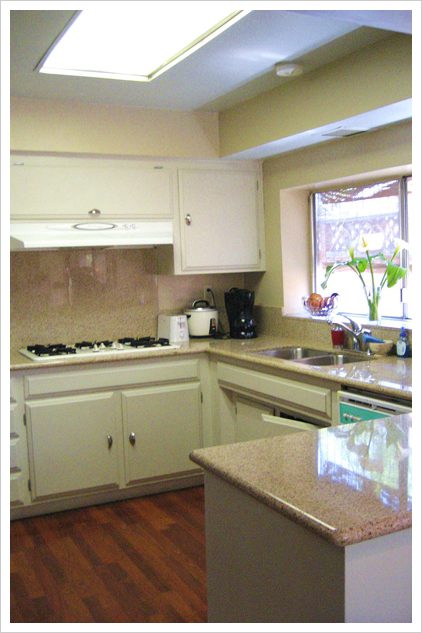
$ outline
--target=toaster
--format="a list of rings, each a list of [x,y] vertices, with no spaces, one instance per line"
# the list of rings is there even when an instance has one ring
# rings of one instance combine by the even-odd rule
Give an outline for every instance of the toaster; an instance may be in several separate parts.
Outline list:
[[[189,340],[188,324],[186,315],[174,315],[158,314],[158,338],[167,338],[171,344],[180,344],[187,343]]]

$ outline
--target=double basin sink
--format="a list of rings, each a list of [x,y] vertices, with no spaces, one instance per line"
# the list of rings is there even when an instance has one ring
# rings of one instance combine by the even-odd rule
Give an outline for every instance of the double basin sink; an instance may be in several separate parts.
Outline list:
[[[324,366],[339,365],[367,360],[371,357],[366,352],[333,351],[329,352],[321,350],[304,347],[292,347],[278,347],[256,352],[256,354],[293,361],[306,365]]]

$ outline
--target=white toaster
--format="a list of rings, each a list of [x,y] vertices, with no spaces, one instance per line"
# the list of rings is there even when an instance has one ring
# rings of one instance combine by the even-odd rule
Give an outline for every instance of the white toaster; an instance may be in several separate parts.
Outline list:
[[[158,338],[167,338],[171,344],[181,344],[189,342],[189,335],[187,319],[187,315],[174,315],[158,314]]]

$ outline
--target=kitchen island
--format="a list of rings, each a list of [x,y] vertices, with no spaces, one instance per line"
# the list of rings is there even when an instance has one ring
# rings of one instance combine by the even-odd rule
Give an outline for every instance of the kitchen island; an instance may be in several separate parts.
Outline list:
[[[190,458],[205,470],[208,607],[209,622],[411,622],[411,414],[391,418],[293,434],[288,436],[194,450]]]

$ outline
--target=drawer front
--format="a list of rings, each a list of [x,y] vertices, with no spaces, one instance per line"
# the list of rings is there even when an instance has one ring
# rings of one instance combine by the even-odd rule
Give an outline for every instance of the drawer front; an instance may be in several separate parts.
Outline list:
[[[237,367],[223,363],[217,363],[217,375],[220,386],[242,393],[258,396],[264,396],[270,402],[281,405],[285,404],[298,409],[317,413],[331,419],[331,393],[329,389],[275,376],[252,370]]]
[[[24,383],[25,397],[29,397],[94,389],[102,389],[119,388],[132,385],[164,383],[169,382],[178,382],[195,378],[199,380],[199,360],[186,360],[170,362],[149,363],[130,365],[122,367],[115,367],[111,366],[104,369],[82,369],[51,373],[34,374],[26,376]]]

